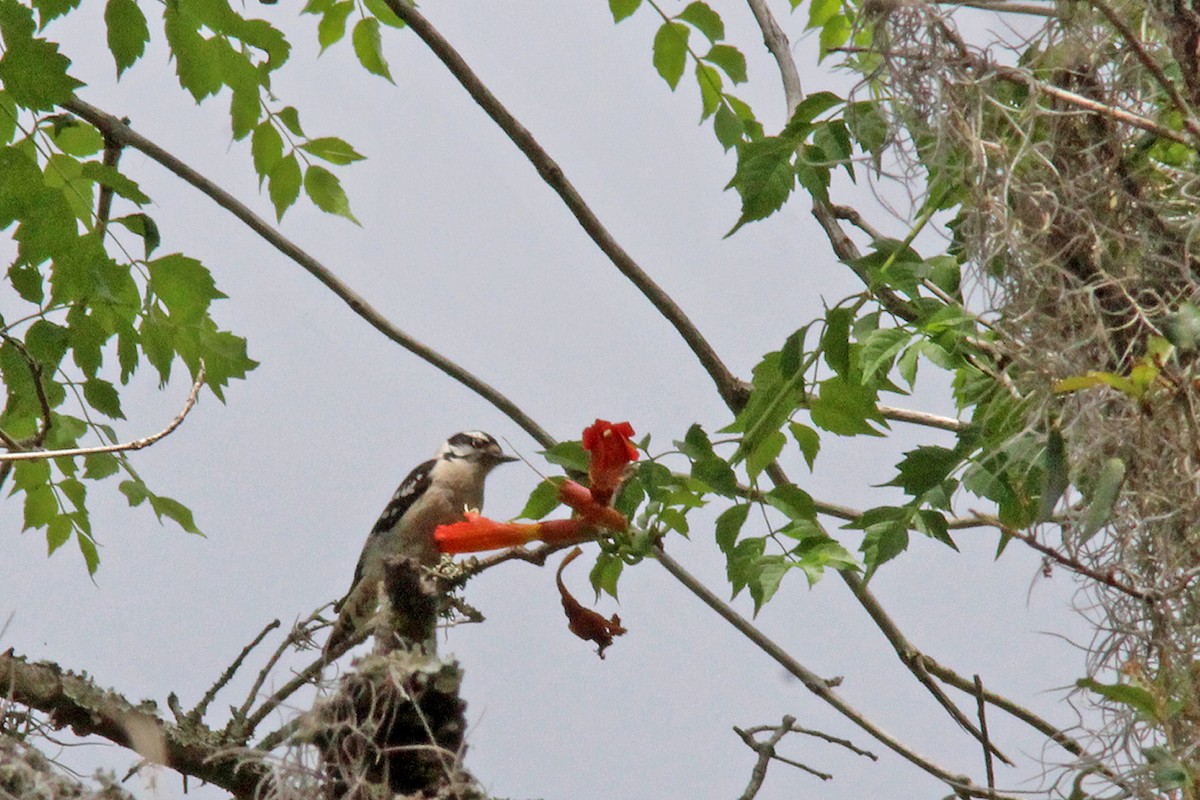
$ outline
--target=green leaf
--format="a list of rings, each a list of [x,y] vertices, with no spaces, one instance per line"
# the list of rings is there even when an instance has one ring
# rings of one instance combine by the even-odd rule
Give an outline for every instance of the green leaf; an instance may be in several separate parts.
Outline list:
[[[722,146],[726,151],[735,146],[742,141],[745,135],[745,126],[741,119],[733,112],[727,103],[721,103],[715,113],[713,126],[715,135]]]
[[[876,377],[876,373],[882,370],[885,376],[893,361],[894,357],[911,341],[912,333],[904,328],[884,328],[873,331],[866,339],[858,355],[864,383],[870,382]]]
[[[795,154],[795,144],[789,140],[773,137],[769,137],[756,141],[743,142],[737,145],[738,161],[734,176],[725,188],[735,188],[742,200],[741,214],[736,224],[725,236],[730,236],[748,222],[764,219],[779,210],[795,187],[796,177],[792,161]]]
[[[843,0],[810,0],[809,11],[809,18],[806,30],[823,27],[835,16],[842,12],[843,6]]]
[[[143,482],[139,479],[128,479],[120,483],[118,488],[121,493],[125,495],[130,506],[134,507],[138,506],[146,500],[151,494],[149,490]]]
[[[91,407],[110,418],[119,419],[124,419],[125,417],[121,409],[119,394],[113,385],[107,381],[97,378],[91,378],[84,383],[83,388],[84,399]]]
[[[761,437],[748,452],[746,456],[746,467],[750,480],[754,481],[762,471],[778,457],[786,444],[786,436],[781,430],[773,430]]]
[[[198,261],[178,253],[161,257],[148,263],[150,289],[166,306],[173,319],[194,320],[204,316],[212,300],[225,296],[216,289],[211,273]]]
[[[1106,461],[1091,493],[1091,499],[1079,525],[1079,543],[1086,542],[1099,531],[1110,518],[1124,480],[1126,468],[1122,459],[1113,457]]]
[[[68,349],[70,341],[69,331],[64,327],[45,319],[39,319],[30,326],[24,339],[27,350],[34,360],[39,363],[44,371],[54,372]]]
[[[839,435],[850,436],[861,434],[878,436],[882,434],[871,425],[871,421],[884,423],[883,416],[878,413],[875,390],[853,383],[840,376],[836,376],[819,383],[819,394],[810,406],[810,417],[817,427]]]
[[[778,589],[785,574],[792,568],[792,564],[785,560],[783,556],[767,556],[760,559],[755,565],[755,572],[754,579],[749,582],[750,593],[754,603],[756,615],[766,603],[770,601]]]
[[[746,60],[744,55],[736,48],[730,45],[716,44],[711,47],[707,54],[703,57],[705,61],[712,63],[722,69],[735,84],[744,83],[748,80]]]
[[[783,513],[792,521],[814,520],[816,515],[815,505],[811,496],[806,492],[793,484],[782,483],[770,490],[764,498],[769,505]]]
[[[702,121],[712,115],[721,104],[723,95],[720,73],[714,68],[698,60],[695,70],[695,74],[702,101]]]
[[[1194,780],[1188,766],[1181,762],[1177,756],[1166,747],[1154,746],[1143,748],[1142,752],[1153,770],[1154,780],[1159,789],[1168,792],[1176,792],[1194,785]]]
[[[65,115],[56,115],[50,128],[49,135],[54,144],[63,152],[69,155],[80,157],[88,156],[99,152],[104,146],[103,135],[93,126]]]
[[[561,504],[559,497],[559,484],[548,479],[539,483],[530,494],[525,506],[518,516],[520,518],[538,520],[542,519]]]
[[[302,180],[301,168],[294,153],[290,153],[284,157],[271,169],[268,179],[268,193],[277,215],[277,220],[281,220],[286,210],[295,203],[299,196]]]
[[[343,140],[336,137],[323,137],[309,140],[300,145],[301,149],[317,157],[334,164],[344,165],[366,158],[353,149],[353,147]]]
[[[624,567],[624,562],[620,557],[604,552],[598,554],[597,559],[589,575],[590,580],[598,598],[601,591],[605,592],[615,599],[618,599],[618,583]]]
[[[850,326],[853,319],[853,313],[849,308],[835,307],[826,313],[826,326],[821,338],[820,346],[827,364],[839,375],[846,375],[850,370],[849,347]]]
[[[821,57],[829,53],[831,49],[844,45],[849,39],[852,32],[852,26],[848,17],[841,14],[832,17],[823,27],[819,39]]]
[[[39,22],[39,30],[44,28],[52,20],[66,14],[80,5],[81,0],[33,0],[32,5],[38,10]]]
[[[119,469],[119,459],[113,453],[92,453],[84,457],[85,470],[84,477],[90,480],[99,480],[117,473]]]
[[[164,516],[170,519],[180,526],[186,532],[199,535],[203,535],[194,523],[193,514],[188,508],[176,500],[165,496],[149,494],[150,505],[161,522]]]
[[[698,30],[712,42],[716,42],[724,38],[725,34],[724,24],[719,14],[706,3],[701,0],[695,0],[683,9],[675,18],[690,24]]]
[[[14,34],[13,26],[4,29],[5,51],[0,61],[0,84],[18,105],[31,110],[52,110],[73,96],[75,90],[85,85],[66,73],[71,61],[59,52],[57,44],[38,38],[24,38]]]
[[[107,39],[108,47],[114,58],[118,78],[143,55],[150,36],[146,18],[135,0],[108,0],[104,15],[107,31]]]
[[[788,124],[788,128],[798,128],[813,121],[819,116],[830,109],[844,102],[843,98],[831,92],[823,91],[808,95],[797,107]]]
[[[1053,515],[1055,508],[1070,484],[1067,456],[1064,438],[1058,427],[1054,426],[1049,430],[1045,455],[1045,467],[1038,519],[1044,521],[1050,519]]]
[[[220,60],[216,58],[208,40],[204,39],[198,32],[198,22],[190,15],[181,10],[178,2],[165,5],[164,16],[164,30],[168,44],[176,63],[176,73],[181,86],[189,92],[197,102],[217,93],[223,85]]]
[[[590,460],[589,454],[578,441],[561,442],[541,453],[547,462],[564,467],[568,470],[583,473],[587,472]]]
[[[691,476],[701,481],[713,491],[727,497],[734,497],[737,493],[737,480],[736,475],[730,465],[723,459],[718,456],[712,455],[692,462]]]
[[[609,6],[615,23],[619,23],[624,19],[630,16],[640,7],[642,0],[609,0]]]
[[[336,175],[322,167],[315,165],[310,165],[305,173],[304,180],[305,191],[316,206],[325,212],[345,217],[356,224],[360,224],[351,211],[348,199]]]
[[[59,506],[53,490],[48,483],[27,488],[24,504],[24,530],[44,527],[59,514]]]
[[[898,475],[884,485],[901,487],[908,494],[916,498],[922,497],[926,492],[939,487],[959,465],[962,461],[962,455],[956,450],[938,446],[922,446],[904,453],[904,457],[897,465]]]
[[[98,569],[99,561],[99,557],[95,542],[86,532],[81,529],[78,530],[75,538],[86,565],[89,575],[94,575]]]
[[[1090,678],[1076,680],[1076,686],[1096,693],[1107,700],[1127,706],[1135,710],[1149,720],[1164,721],[1160,712],[1160,704],[1153,694],[1144,688],[1130,684],[1102,684]]]
[[[120,224],[143,239],[145,258],[148,259],[161,242],[161,237],[157,225],[149,215],[142,213],[135,214],[114,218],[109,221]]]
[[[894,558],[906,549],[909,543],[908,520],[908,513],[905,509],[885,507],[880,507],[866,512],[856,521],[845,527],[864,529],[865,534],[860,547],[867,570],[868,580],[881,565]]]
[[[69,515],[59,515],[50,520],[46,534],[48,549],[47,555],[51,555],[69,539],[74,530],[74,526]]]
[[[138,205],[144,205],[151,203],[151,198],[142,192],[137,183],[120,172],[115,168],[96,161],[90,161],[83,164],[81,173],[83,177],[93,180],[109,188],[118,195]]]
[[[750,508],[749,504],[744,503],[731,506],[719,515],[715,524],[715,540],[722,552],[729,553],[734,546],[739,534],[747,519]]]
[[[318,26],[318,42],[322,53],[330,46],[343,38],[345,34],[346,22],[348,16],[354,8],[353,0],[342,0],[331,5],[323,14]]]
[[[18,112],[16,104],[10,96],[0,88],[0,145],[9,144],[16,133],[18,120]]]
[[[255,170],[261,182],[279,162],[283,157],[284,144],[282,137],[271,120],[267,119],[257,125],[254,130],[251,141],[251,151]]]
[[[789,429],[801,450],[809,469],[813,470],[815,459],[820,449],[820,437],[817,431],[800,423],[793,422],[789,424]]]
[[[293,106],[288,106],[280,110],[276,115],[293,135],[302,137],[305,135],[303,131],[300,123],[298,111]]]
[[[673,91],[677,86],[686,66],[688,39],[691,29],[682,23],[674,22],[665,22],[656,33],[653,44],[653,65]]]
[[[364,0],[364,4],[370,13],[378,19],[383,24],[395,28],[403,28],[405,24],[402,19],[395,14],[383,0]]]
[[[394,83],[387,63],[383,55],[379,20],[373,17],[360,19],[354,28],[352,35],[354,51],[361,65],[370,73],[381,76],[390,82]]]

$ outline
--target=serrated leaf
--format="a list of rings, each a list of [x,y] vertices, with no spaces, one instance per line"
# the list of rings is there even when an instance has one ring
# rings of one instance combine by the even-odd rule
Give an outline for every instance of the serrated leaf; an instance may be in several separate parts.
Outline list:
[[[51,555],[70,539],[74,526],[69,516],[59,515],[50,520],[47,529],[46,535],[48,550],[47,555]]]
[[[773,430],[762,436],[746,454],[746,467],[750,480],[754,481],[762,471],[778,457],[786,443],[786,436],[781,430]]]
[[[5,30],[5,50],[0,62],[0,84],[18,105],[31,110],[52,110],[69,99],[76,89],[85,85],[66,73],[71,63],[69,59],[60,53],[57,44],[40,38],[25,38],[12,34],[12,27]]]
[[[810,520],[815,519],[816,510],[814,501],[808,493],[793,484],[782,483],[770,490],[764,498],[769,505],[781,512],[793,521]]]
[[[124,419],[125,417],[121,409],[119,394],[113,385],[107,381],[97,378],[93,378],[86,381],[83,386],[83,393],[85,401],[95,410],[113,419]]]
[[[142,238],[144,243],[144,255],[147,260],[162,241],[157,225],[151,217],[144,213],[136,213],[111,219],[110,222],[118,223]]]
[[[267,119],[257,125],[254,130],[251,141],[251,150],[254,167],[259,177],[260,184],[283,157],[284,144],[282,137],[271,120]]]
[[[383,24],[395,28],[401,28],[405,27],[405,22],[391,10],[384,0],[363,0],[364,4],[370,13],[378,19]]]
[[[96,161],[90,161],[82,164],[81,175],[86,178],[93,180],[109,188],[118,195],[138,205],[144,205],[151,203],[151,198],[143,193],[137,183],[120,172],[115,168]]]
[[[724,38],[725,34],[724,24],[719,14],[706,3],[701,0],[695,0],[683,9],[675,18],[690,24],[698,30],[712,42],[716,42]]]
[[[165,305],[174,320],[197,320],[205,314],[212,300],[225,296],[215,289],[215,283],[209,270],[195,259],[177,253],[164,256],[147,263],[150,289]]]
[[[718,516],[715,525],[715,540],[722,552],[729,553],[734,546],[742,528],[748,517],[750,504],[737,504],[728,508]]]
[[[843,10],[843,0],[810,0],[809,11],[809,18],[806,30],[823,27],[827,22]]]
[[[135,0],[108,0],[104,16],[107,32],[108,47],[114,58],[118,78],[143,55],[150,36],[146,18]]]
[[[695,74],[702,101],[702,121],[712,115],[722,103],[722,84],[720,74],[716,69],[702,62],[696,62]]]
[[[820,449],[820,438],[817,431],[801,423],[794,422],[789,424],[789,429],[801,451],[810,470],[814,468],[815,459]]]
[[[345,34],[346,23],[348,16],[354,8],[353,0],[341,0],[326,8],[318,25],[318,42],[322,53],[330,46],[343,38]]]
[[[829,19],[822,28],[819,39],[821,58],[829,53],[831,49],[844,45],[849,39],[852,32],[852,26],[848,17],[842,14],[837,14]]]
[[[615,24],[630,16],[640,7],[642,0],[609,0],[609,7]]]
[[[825,329],[822,334],[820,345],[826,363],[839,375],[846,375],[849,371],[849,340],[850,328],[854,313],[849,308],[835,307],[827,312]]]
[[[688,39],[691,29],[682,23],[674,22],[664,22],[655,34],[653,45],[653,65],[673,91],[677,86],[686,66]]]
[[[840,376],[836,376],[820,383],[818,395],[810,404],[810,416],[816,426],[835,434],[849,436],[862,434],[878,436],[882,434],[872,426],[871,422],[884,423],[883,417],[878,411],[875,391],[862,385],[853,383]]]
[[[619,599],[618,594],[618,583],[624,567],[624,563],[621,558],[601,551],[589,575],[590,580],[598,599],[601,592],[605,592],[615,599]]]
[[[65,115],[56,115],[49,131],[50,138],[62,152],[72,156],[83,157],[95,154],[104,147],[103,135],[93,126]]]
[[[300,165],[294,153],[290,153],[278,162],[270,172],[268,179],[268,194],[277,214],[277,220],[281,220],[286,210],[297,201],[300,192],[302,181],[302,175]]]
[[[49,484],[42,484],[27,488],[24,504],[24,529],[40,528],[48,525],[50,521],[58,515],[59,507],[53,490]]]
[[[89,575],[94,575],[98,569],[99,563],[99,557],[97,548],[93,539],[83,529],[77,530],[75,539],[85,562]]]
[[[744,55],[735,47],[723,44],[716,44],[711,47],[708,53],[704,56],[704,60],[714,64],[724,71],[734,84],[745,83],[748,78],[746,60]]]
[[[730,236],[747,223],[763,219],[779,210],[795,187],[796,177],[792,161],[795,155],[795,145],[790,141],[775,137],[769,137],[756,141],[743,142],[737,145],[738,161],[734,176],[725,188],[734,188],[741,198],[741,214],[736,224],[725,236]]]
[[[379,19],[373,18],[362,18],[355,26],[352,35],[352,39],[354,51],[361,65],[370,73],[381,76],[390,82],[394,83],[387,63],[383,55]]]
[[[90,480],[99,480],[111,476],[119,471],[119,459],[113,453],[93,453],[84,457],[85,472],[84,477]]]
[[[731,109],[727,103],[721,103],[715,112],[713,126],[715,135],[723,148],[727,151],[743,140],[745,133],[745,127],[743,122]]]
[[[1105,463],[1091,493],[1091,499],[1083,515],[1079,528],[1079,544],[1084,543],[1097,533],[1109,520],[1118,497],[1125,475],[1126,468],[1123,460],[1119,458],[1110,458]]]
[[[351,211],[348,199],[336,175],[324,168],[316,165],[310,165],[304,174],[304,187],[307,194],[316,206],[325,212],[341,216],[351,221],[356,225],[360,224]]]
[[[958,451],[940,446],[922,446],[906,452],[903,458],[896,466],[898,474],[884,485],[901,487],[906,494],[919,498],[929,491],[940,486],[962,461],[962,457]]]
[[[163,516],[173,521],[186,532],[199,535],[203,535],[195,524],[191,510],[176,500],[165,496],[149,494],[150,505],[161,522]]]
[[[520,518],[538,520],[542,519],[561,504],[559,497],[559,485],[551,480],[543,480],[534,489],[529,496],[525,506],[518,516]]]
[[[765,604],[769,602],[777,591],[784,576],[792,568],[792,564],[787,561],[781,556],[768,556],[759,560],[755,566],[756,575],[748,584],[755,608],[754,612],[755,616]]]
[[[697,478],[716,493],[729,497],[735,496],[737,492],[737,483],[736,474],[726,461],[714,455],[693,461],[691,472],[692,477]]]
[[[301,144],[300,148],[312,155],[334,164],[341,165],[349,164],[366,158],[353,149],[350,144],[337,137],[322,137],[309,140]]]
[[[568,470],[583,473],[587,472],[590,458],[587,451],[583,448],[580,442],[574,441],[561,442],[542,452],[543,457],[550,463],[562,466]]]
[[[275,114],[293,135],[302,137],[305,135],[300,123],[298,111],[293,106],[287,106]]]

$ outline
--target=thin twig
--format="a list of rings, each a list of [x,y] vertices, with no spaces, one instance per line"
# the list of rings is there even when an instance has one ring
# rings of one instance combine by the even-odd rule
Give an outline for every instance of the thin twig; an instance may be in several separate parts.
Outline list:
[[[1167,94],[1182,116],[1184,125],[1193,136],[1200,136],[1200,126],[1190,105],[1180,92],[1174,82],[1170,80],[1161,67],[1146,50],[1143,43],[1134,32],[1104,0],[1088,0],[1120,34],[1133,51],[1139,61]]]
[[[280,626],[280,621],[276,619],[266,626],[262,630],[250,643],[245,646],[237,657],[223,673],[187,716],[191,722],[196,723],[201,722],[209,705],[219,691],[226,686],[240,667],[248,655],[266,636],[270,632]]]
[[[305,620],[295,623],[287,635],[268,659],[265,665],[260,671],[242,704],[233,714],[226,731],[229,732],[235,724],[246,718],[258,696],[259,691],[266,681],[270,673],[288,648],[307,638],[311,635],[307,626],[314,621],[321,619],[321,612],[328,606],[322,606],[316,610]]]
[[[624,276],[639,289],[655,308],[676,330],[708,373],[727,403],[741,404],[744,392],[741,383],[728,369],[707,340],[678,305],[621,246],[610,233],[567,178],[562,168],[483,83],[461,56],[421,13],[402,0],[385,0],[386,5],[414,31],[490,118],[499,126],[531,163],[545,182],[556,192],[590,238]]]
[[[776,20],[766,0],[746,0],[763,35],[764,44],[775,60],[779,71],[786,99],[787,115],[789,120],[803,99],[804,94],[797,66],[791,55],[790,43],[785,33]]]
[[[761,788],[766,776],[770,761],[777,756],[774,748],[792,728],[796,719],[789,715],[785,715],[780,725],[769,729],[773,732],[766,741],[758,742],[752,734],[736,726],[732,729],[749,748],[758,754],[747,786],[739,800],[753,800]],[[802,764],[790,762],[795,766],[823,780],[831,779],[832,775],[821,772]]]
[[[1078,574],[1108,586],[1137,599],[1145,601],[1152,601],[1158,598],[1158,593],[1143,590],[1119,580],[1110,572],[1100,572],[1050,546],[1043,544],[1032,534],[1017,529],[1004,523],[998,518],[990,515],[973,512],[982,521],[998,529],[1007,536],[1018,540],[1060,565]]]
[[[660,548],[656,556],[666,570],[696,596],[793,675],[810,691],[881,743],[914,765],[945,783],[957,792],[979,797],[998,797],[993,791],[976,784],[966,775],[954,775],[913,750],[877,726],[830,688],[827,682],[804,666],[755,626],[730,607]]]
[[[140,450],[150,446],[167,436],[180,426],[195,404],[200,390],[203,384],[204,366],[202,361],[197,376],[182,410],[163,430],[150,436],[124,443],[83,448],[76,448],[46,451],[42,450],[0,454],[0,461],[19,461],[71,457],[101,453],[108,453]]]
[[[956,419],[926,412],[879,405],[877,408],[881,415],[887,419],[954,432],[959,432],[968,428],[969,424]]]
[[[1057,18],[1059,14],[1056,8],[1037,5],[1029,3],[1011,2],[1007,0],[940,0],[940,4],[945,5],[966,7],[1003,13],[1012,13],[1046,17],[1051,18]]]
[[[401,330],[315,258],[284,236],[233,196],[162,148],[134,131],[115,117],[76,98],[63,102],[62,107],[83,118],[114,139],[143,153],[205,194],[240,220],[271,245],[307,271],[340,298],[358,315],[388,338],[476,393],[503,413],[543,446],[549,447],[554,440],[512,401],[493,387],[459,365]]]
[[[994,767],[986,717],[986,701],[982,681],[979,675],[975,674],[973,679],[976,691],[977,712],[979,721],[979,728],[982,734],[982,741],[986,776],[988,788],[994,791],[995,785]]]

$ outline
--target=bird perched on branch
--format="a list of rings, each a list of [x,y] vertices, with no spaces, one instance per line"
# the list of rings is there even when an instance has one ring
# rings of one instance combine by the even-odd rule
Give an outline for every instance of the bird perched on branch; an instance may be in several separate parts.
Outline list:
[[[505,454],[493,436],[480,431],[465,431],[451,436],[440,448],[434,457],[413,469],[397,489],[367,538],[349,592],[334,607],[340,614],[323,650],[328,658],[374,613],[377,605],[378,588],[384,572],[384,559],[390,556],[408,556],[424,566],[436,565],[440,557],[434,538],[436,527],[462,520],[465,511],[482,509],[485,478],[497,465],[518,460]]]

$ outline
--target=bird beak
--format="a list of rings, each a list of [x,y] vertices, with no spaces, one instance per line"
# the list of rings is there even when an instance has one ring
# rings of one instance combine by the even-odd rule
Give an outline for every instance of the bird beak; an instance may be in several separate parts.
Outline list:
[[[504,454],[500,454],[494,457],[497,464],[507,463],[519,461],[520,459],[517,457]]]

